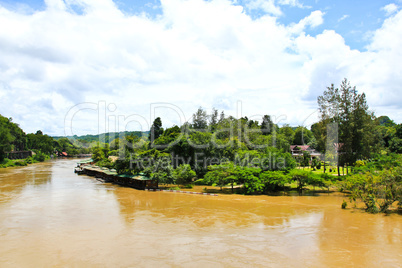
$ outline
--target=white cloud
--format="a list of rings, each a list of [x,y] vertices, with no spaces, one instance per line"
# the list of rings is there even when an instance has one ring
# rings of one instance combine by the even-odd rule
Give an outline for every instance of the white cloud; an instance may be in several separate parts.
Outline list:
[[[316,98],[331,82],[337,85],[345,77],[350,78],[351,82],[367,92],[371,107],[382,113],[390,110],[386,106],[391,104],[400,107],[401,99],[398,89],[402,75],[399,65],[401,61],[402,21],[400,12],[387,19],[379,30],[374,33],[371,44],[366,52],[351,50],[340,35],[333,31],[325,31],[315,37],[305,34],[305,28],[322,25],[324,13],[317,10],[294,25],[286,26],[278,23],[275,17],[266,15],[254,20],[244,12],[243,8],[227,0],[204,1],[200,0],[161,0],[162,15],[152,19],[144,15],[124,15],[112,1],[78,0],[58,1],[48,1],[48,9],[30,14],[21,13],[0,7],[0,25],[12,25],[12,27],[0,27],[0,113],[5,116],[12,116],[28,133],[41,129],[50,134],[63,134],[65,116],[73,106],[82,102],[96,103],[103,101],[116,104],[117,110],[112,115],[140,115],[149,121],[150,103],[167,102],[180,107],[188,120],[200,105],[209,110],[212,106],[236,116],[236,103],[239,99],[243,104],[243,115],[250,117],[259,114],[286,115],[288,122],[295,125],[303,122],[316,108]],[[77,114],[73,125],[77,134],[97,133],[97,112],[89,110]],[[164,111],[161,115],[165,127],[177,122],[178,118],[169,118]],[[76,14],[72,8],[73,4],[82,7],[83,15]],[[402,120],[402,114],[393,113],[397,120]]]
[[[311,8],[310,6],[306,6],[302,3],[301,3],[297,0],[279,0],[278,3],[278,4],[283,5],[289,5],[293,7],[304,8]]]
[[[398,8],[398,6],[396,4],[392,3],[390,4],[389,4],[383,7],[383,8],[381,9],[385,11],[387,16],[389,16],[396,12],[397,12]]]
[[[249,0],[246,5],[247,8],[253,10],[261,10],[267,13],[268,14],[275,16],[279,16],[283,15],[283,13],[280,7],[281,6],[288,6],[301,8],[305,9],[306,8],[311,8],[310,6],[306,6],[301,3],[297,0]]]
[[[252,0],[248,3],[247,4],[247,8],[252,9],[260,9],[264,11],[269,14],[273,15],[278,16],[282,15],[282,12],[279,6],[275,5],[275,0]]]
[[[340,19],[339,17],[338,22],[340,22],[350,17],[351,16],[344,14],[346,15],[343,15]]]
[[[299,34],[303,31],[304,31],[307,26],[314,28],[322,24],[323,24],[324,21],[323,16],[326,14],[318,10],[317,11],[313,11],[310,15],[302,19],[296,24],[295,24],[290,27],[291,31],[295,33],[299,33]]]

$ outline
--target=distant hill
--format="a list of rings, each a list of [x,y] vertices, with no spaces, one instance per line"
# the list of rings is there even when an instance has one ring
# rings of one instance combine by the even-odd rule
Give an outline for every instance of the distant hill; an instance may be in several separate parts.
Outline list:
[[[67,136],[67,138],[88,142],[86,143],[96,142],[100,140],[104,141],[105,143],[109,143],[120,136],[120,135],[127,136],[129,136],[148,137],[149,133],[149,131],[142,132],[140,131],[127,131],[123,132],[112,132],[104,133],[97,135],[93,135],[89,134],[81,136],[73,135],[75,136]],[[66,136],[54,136],[53,139],[58,140],[62,138],[66,138]]]

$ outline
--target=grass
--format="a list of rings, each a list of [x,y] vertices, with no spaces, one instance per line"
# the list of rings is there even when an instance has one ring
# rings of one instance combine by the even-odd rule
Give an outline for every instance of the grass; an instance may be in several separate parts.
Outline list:
[[[40,162],[36,160],[32,157],[29,157],[25,159],[21,159],[11,160],[6,158],[2,161],[0,163],[0,168],[15,167],[22,166],[26,166],[29,164],[35,163],[39,163]]]
[[[318,174],[323,174],[324,172],[324,169],[322,165],[320,169],[313,170],[311,167],[298,167],[298,169],[306,170],[307,171],[311,171]],[[334,175],[338,175],[338,171],[336,166],[326,166],[326,170],[325,173],[331,174]],[[347,173],[346,168],[344,169],[343,170],[341,166],[340,168],[340,175],[346,175]],[[350,173],[351,168],[352,167],[348,167]],[[330,171],[331,168],[331,173]]]

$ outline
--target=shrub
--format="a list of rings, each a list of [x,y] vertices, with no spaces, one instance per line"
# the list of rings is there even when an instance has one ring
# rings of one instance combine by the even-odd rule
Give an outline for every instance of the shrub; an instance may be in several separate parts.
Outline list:
[[[205,179],[199,179],[195,181],[194,184],[197,185],[207,185],[204,180]]]

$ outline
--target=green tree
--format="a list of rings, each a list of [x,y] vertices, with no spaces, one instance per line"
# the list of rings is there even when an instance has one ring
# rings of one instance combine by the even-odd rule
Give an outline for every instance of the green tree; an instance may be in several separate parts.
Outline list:
[[[341,84],[340,89],[336,88],[332,85],[325,90],[323,95],[318,97],[318,103],[321,116],[321,122],[328,123],[334,122],[339,125],[340,159],[340,164],[352,165],[357,159],[366,159],[370,157],[372,153],[376,151],[373,132],[374,126],[373,115],[370,111],[366,101],[366,97],[364,93],[358,94],[356,87],[351,87],[349,82],[345,79]]]
[[[52,154],[55,150],[54,145],[54,139],[51,137],[47,135],[42,133],[43,132],[39,130],[34,134],[27,134],[27,146],[29,149],[33,149],[39,151],[40,151],[48,155]]]
[[[15,151],[24,150],[26,147],[26,136],[22,129],[17,124],[12,122],[12,118],[7,118],[0,115],[0,161],[4,160],[5,156],[5,152],[10,151]]]
[[[192,170],[190,165],[186,164],[181,164],[183,165],[179,165],[174,171],[173,169],[173,177],[176,184],[181,185],[187,185],[191,183],[194,177],[195,178],[196,177],[196,173]]]
[[[207,129],[208,125],[208,116],[206,111],[201,107],[200,106],[195,114],[193,114],[193,121],[192,128],[198,130],[202,130]]]
[[[285,124],[279,129],[279,133],[283,135],[290,145],[291,145],[295,144],[293,143],[295,134],[295,132],[292,127],[291,127],[287,124]]]
[[[218,122],[218,110],[214,108],[212,109],[212,113],[210,117],[209,125],[212,132],[214,132],[217,126]]]
[[[233,187],[236,182],[237,184],[237,171],[233,163],[228,163],[226,164],[216,165],[210,166],[208,167],[208,171],[205,175],[204,177],[204,181],[208,184],[215,184],[219,186],[220,186],[222,192],[222,187],[228,184],[230,184],[232,189],[232,194],[233,192]]]
[[[284,172],[280,171],[265,171],[260,174],[260,177],[261,181],[264,185],[264,192],[271,191],[277,191],[281,188],[283,188],[285,184],[289,183],[289,177],[284,174]]]
[[[261,131],[263,135],[268,135],[272,134],[275,130],[275,126],[269,115],[264,115],[262,119],[261,127]]]
[[[239,167],[237,172],[237,176],[239,177],[238,181],[239,183],[243,183],[243,189],[245,194],[249,194],[260,193],[264,190],[264,184],[259,177],[261,172],[261,169],[252,167]]]
[[[93,148],[92,153],[92,158],[94,161],[95,162],[99,162],[106,159],[108,157],[105,154],[105,150],[98,145],[97,146]]]
[[[296,145],[310,145],[311,142],[313,142],[314,136],[312,132],[306,128],[301,126],[297,128],[294,133],[294,137],[293,144]]]
[[[157,117],[154,121],[151,127],[149,135],[149,139],[151,143],[151,147],[153,143],[156,139],[157,139],[163,134],[162,121],[160,117]]]
[[[297,189],[300,195],[302,194],[303,187],[309,184],[310,182],[311,177],[313,176],[311,172],[298,169],[297,169],[290,171],[289,175],[291,179],[292,180],[297,182]]]
[[[391,152],[400,153],[398,154],[402,153],[402,124],[399,124],[394,127],[395,128],[395,132],[391,139],[390,138],[389,147]]]
[[[11,144],[14,140],[15,139],[11,134],[8,128],[7,128],[0,124],[0,161],[3,161],[5,157],[5,152],[10,151],[11,149]]]

